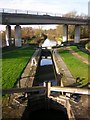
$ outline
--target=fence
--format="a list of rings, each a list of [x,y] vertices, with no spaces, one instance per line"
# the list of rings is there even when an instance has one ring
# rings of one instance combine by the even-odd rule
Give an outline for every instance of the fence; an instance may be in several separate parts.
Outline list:
[[[62,17],[63,15],[59,13],[55,13],[45,12],[38,11],[26,10],[14,9],[4,8],[0,8],[0,12],[5,13],[9,13],[22,14],[31,14],[35,15],[33,14],[38,15],[44,15],[57,16]]]

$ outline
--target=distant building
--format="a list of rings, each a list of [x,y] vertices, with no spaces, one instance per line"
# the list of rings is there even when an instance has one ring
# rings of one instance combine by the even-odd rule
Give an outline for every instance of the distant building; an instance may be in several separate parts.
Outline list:
[[[90,0],[88,3],[88,15],[90,18]],[[88,31],[89,39],[90,41],[90,24],[88,27]]]
[[[90,0],[88,3],[88,16],[90,16]]]

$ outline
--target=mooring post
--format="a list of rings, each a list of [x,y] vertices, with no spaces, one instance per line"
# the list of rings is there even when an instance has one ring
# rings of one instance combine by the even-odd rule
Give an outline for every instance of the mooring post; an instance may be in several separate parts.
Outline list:
[[[49,97],[50,95],[51,82],[44,82],[43,84],[45,88],[46,86],[46,96]]]
[[[62,80],[61,81],[61,87],[64,87]],[[63,95],[64,95],[63,91],[62,94]]]
[[[50,95],[51,90],[50,92],[51,85],[51,82],[47,82],[47,87],[46,85],[47,89],[47,97],[51,96]]]
[[[45,97],[46,103],[45,108],[48,109],[50,108],[50,103],[49,105],[50,99],[48,99],[50,95],[51,87],[51,82],[45,82],[44,81],[43,86],[46,87],[46,93]]]

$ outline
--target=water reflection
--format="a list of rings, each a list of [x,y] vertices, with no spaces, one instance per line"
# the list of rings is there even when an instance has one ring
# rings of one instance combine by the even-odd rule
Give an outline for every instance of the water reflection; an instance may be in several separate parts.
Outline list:
[[[47,59],[43,58],[42,60],[41,58],[40,65],[41,66],[48,65],[52,65],[52,60],[51,59]]]
[[[42,50],[39,62],[36,73],[34,81],[34,85],[43,85],[44,82],[49,82],[49,80],[54,87],[57,83],[55,76],[55,71],[52,58],[51,55],[51,54],[50,50],[46,49],[42,49]]]
[[[50,40],[47,38],[42,45],[42,47],[52,47],[57,45],[57,42],[54,40]]]

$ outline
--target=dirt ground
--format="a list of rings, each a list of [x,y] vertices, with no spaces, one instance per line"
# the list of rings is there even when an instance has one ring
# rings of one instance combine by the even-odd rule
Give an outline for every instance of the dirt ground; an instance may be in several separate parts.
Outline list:
[[[71,101],[72,109],[73,107],[74,114],[76,118],[76,120],[90,120],[90,96],[85,95],[81,95],[80,97],[80,101],[79,102],[75,102]]]

